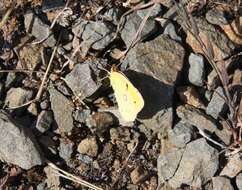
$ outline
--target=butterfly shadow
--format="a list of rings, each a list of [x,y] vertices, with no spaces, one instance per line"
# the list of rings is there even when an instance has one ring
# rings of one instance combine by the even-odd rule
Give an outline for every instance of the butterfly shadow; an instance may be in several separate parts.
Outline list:
[[[125,74],[136,88],[137,88],[143,97],[144,101],[145,102],[144,107],[138,115],[139,120],[140,119],[149,119],[153,117],[157,113],[162,110],[168,109],[168,108],[172,107],[173,87],[162,82],[148,75],[138,72],[130,70],[128,70],[124,72]]]

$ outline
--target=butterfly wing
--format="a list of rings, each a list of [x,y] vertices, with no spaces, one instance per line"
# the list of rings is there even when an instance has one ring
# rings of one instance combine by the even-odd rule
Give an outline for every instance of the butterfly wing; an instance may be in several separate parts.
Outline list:
[[[119,110],[123,118],[127,121],[134,121],[137,116],[138,113],[140,112],[144,105],[144,101],[142,96],[129,80],[129,79],[125,77],[122,73],[118,72],[111,72],[110,75],[110,82],[113,89],[118,104]]]

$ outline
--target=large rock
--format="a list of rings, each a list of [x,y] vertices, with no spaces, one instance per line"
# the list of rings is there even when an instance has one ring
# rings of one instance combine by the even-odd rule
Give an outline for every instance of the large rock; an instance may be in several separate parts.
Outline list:
[[[144,99],[145,105],[143,109],[138,116],[148,127],[158,131],[162,128],[170,127],[172,123],[172,101],[174,89],[175,82],[177,78],[179,71],[181,71],[183,64],[184,50],[180,44],[170,39],[166,36],[162,35],[151,41],[139,44],[127,54],[124,64],[129,64],[131,70],[126,72],[125,73],[128,77],[138,89],[141,93]]]
[[[124,26],[121,32],[121,36],[125,43],[127,47],[129,47],[136,34],[141,23],[151,7],[150,8],[138,10],[138,11],[131,14],[126,18]],[[148,37],[158,32],[158,28],[154,19],[148,19],[145,24],[138,38],[142,38],[140,39],[143,40]],[[154,8],[150,15],[150,17],[158,16],[161,11],[161,7],[158,3]]]
[[[52,47],[56,44],[56,40],[53,34],[52,33],[49,37],[50,32],[51,34],[49,25],[48,25],[41,20],[38,16],[31,12],[24,15],[24,21],[26,32],[31,34],[33,36],[39,41],[46,39],[45,41],[48,46]]]
[[[27,170],[37,165],[39,165],[43,164],[43,161],[40,150],[37,145],[34,137],[31,133],[26,126],[22,126],[14,122],[7,114],[1,113],[0,114],[0,132],[1,130],[0,137],[0,159],[6,162],[20,166],[22,168]]]
[[[174,176],[170,179],[168,183],[174,188],[178,188],[179,187],[183,184],[192,185],[195,187],[200,188],[210,180],[213,176],[217,170],[219,165],[219,161],[218,157],[219,155],[218,151],[209,145],[207,143],[205,139],[202,138],[197,140],[190,142],[192,143],[187,144],[186,148],[184,152],[178,168]]]
[[[97,22],[91,21],[87,21],[80,19],[78,20],[77,20],[72,29],[72,31],[74,34],[74,35],[83,40],[85,45],[97,50],[101,50],[108,46],[109,44],[112,40],[115,34],[115,30],[113,26],[109,23],[109,24],[102,21],[95,21]]]
[[[193,133],[192,129],[190,125],[180,121],[175,125],[173,129],[168,129],[166,134],[164,140],[163,138],[161,148],[162,146],[161,153],[158,158],[157,161],[157,165],[159,180],[160,183],[163,183],[168,180],[172,178],[177,170],[186,146],[190,141],[192,139]]]
[[[219,130],[218,126],[216,125],[214,121],[211,120],[210,117],[209,117],[201,111],[200,110],[188,105],[185,106],[178,106],[176,110],[176,112],[179,118],[180,118],[185,122],[196,127],[201,130],[206,131],[207,131],[210,133],[214,133],[226,144],[230,144],[231,134],[232,136],[231,131],[227,130],[226,126],[221,129],[223,130]]]
[[[213,186],[213,190],[222,190],[220,189],[229,190],[234,190],[233,186],[232,186],[231,182],[228,178],[219,176],[215,177],[212,178]]]
[[[93,76],[93,72],[88,63],[84,63],[80,64],[77,64],[73,69],[65,78],[65,80],[68,85],[74,93],[75,95],[80,97],[82,99],[92,95],[93,93],[97,91],[98,87],[97,83],[96,83],[92,77]]]
[[[157,160],[157,166],[159,179],[159,183],[163,183],[168,180],[172,178],[176,172],[180,162],[183,154],[184,152],[184,148],[173,148],[171,151],[167,152],[164,154],[160,154]]]
[[[49,90],[51,106],[52,110],[54,114],[54,118],[61,132],[71,132],[72,128],[74,127],[72,113],[74,109],[74,106],[73,106],[71,101],[70,101],[63,95],[53,87],[50,87]]]

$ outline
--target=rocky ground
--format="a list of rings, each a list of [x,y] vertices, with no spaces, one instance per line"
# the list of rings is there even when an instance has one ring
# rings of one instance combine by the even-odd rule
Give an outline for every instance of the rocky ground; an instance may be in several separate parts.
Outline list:
[[[175,189],[217,189],[242,190],[242,70],[241,48],[242,40],[242,22],[240,1],[216,0],[182,0],[178,1],[166,0],[141,1],[137,0],[82,0],[78,1],[46,0],[29,1],[25,0],[0,0],[0,110],[0,189],[23,190],[42,190],[107,189],[152,190]],[[127,76],[143,96],[145,105],[135,122],[125,122],[119,114],[117,103],[108,79],[110,68],[114,63]]]

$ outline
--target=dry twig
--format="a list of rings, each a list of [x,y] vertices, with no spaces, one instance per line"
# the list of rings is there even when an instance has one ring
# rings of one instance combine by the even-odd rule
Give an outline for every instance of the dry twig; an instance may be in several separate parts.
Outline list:
[[[81,178],[67,172],[61,169],[54,164],[49,162],[48,165],[55,170],[57,175],[61,177],[65,178],[74,182],[82,185],[91,189],[96,190],[103,190],[103,188],[98,187],[82,179]]]

